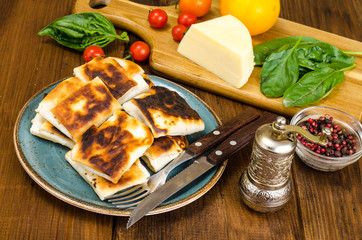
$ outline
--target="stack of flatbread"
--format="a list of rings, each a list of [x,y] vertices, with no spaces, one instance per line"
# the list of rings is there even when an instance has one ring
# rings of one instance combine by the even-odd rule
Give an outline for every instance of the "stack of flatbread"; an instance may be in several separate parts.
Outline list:
[[[63,81],[47,94],[39,104],[30,131],[33,135],[65,146],[71,149],[65,154],[65,158],[78,173],[89,183],[101,200],[129,187],[146,182],[151,174],[144,165],[156,173],[177,156],[188,146],[187,135],[204,130],[204,123],[196,111],[192,109],[178,93],[163,87],[155,86],[139,65],[127,60],[111,57],[97,57],[91,61],[74,69],[74,76]]]

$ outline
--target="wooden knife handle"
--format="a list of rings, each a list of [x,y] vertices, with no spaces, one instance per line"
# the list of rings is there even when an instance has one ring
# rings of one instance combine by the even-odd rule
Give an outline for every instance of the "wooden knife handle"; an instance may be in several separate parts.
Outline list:
[[[257,120],[241,128],[229,137],[212,151],[208,156],[208,161],[215,165],[219,165],[227,159],[232,155],[248,144],[254,138],[256,130],[261,126],[265,124],[272,123],[276,118],[278,116],[272,113],[266,112]]]
[[[245,109],[242,113],[238,115],[229,121],[210,132],[190,145],[186,148],[186,152],[196,157],[200,156],[211,149],[211,148],[220,143],[224,140],[230,135],[238,129],[242,127],[256,119],[260,116],[257,111],[249,107],[249,108]]]

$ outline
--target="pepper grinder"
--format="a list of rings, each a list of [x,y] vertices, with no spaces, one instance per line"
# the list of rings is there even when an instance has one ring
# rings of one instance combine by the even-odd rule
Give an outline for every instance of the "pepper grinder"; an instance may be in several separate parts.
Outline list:
[[[327,137],[330,133],[330,129],[324,128],[321,136],[314,136],[306,130],[298,126],[290,125],[286,125],[286,118],[279,116],[273,123],[264,125],[258,128],[254,138],[250,164],[243,172],[239,181],[239,186],[244,203],[253,210],[266,213],[276,211],[282,208],[288,201],[292,194],[292,185],[290,175],[290,170],[292,161],[297,143],[295,133],[301,134],[310,141],[322,145],[327,145]]]

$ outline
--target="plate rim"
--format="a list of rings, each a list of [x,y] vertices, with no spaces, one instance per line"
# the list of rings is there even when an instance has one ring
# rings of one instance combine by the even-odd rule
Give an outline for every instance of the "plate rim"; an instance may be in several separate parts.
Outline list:
[[[33,180],[42,188],[53,196],[73,206],[96,213],[115,216],[130,216],[133,209],[112,208],[98,205],[94,205],[74,197],[59,190],[54,187],[41,177],[35,169],[31,167],[23,152],[18,139],[19,134],[19,126],[21,122],[21,118],[32,100],[38,96],[47,89],[57,84],[70,77],[67,77],[50,84],[37,91],[23,106],[19,112],[14,125],[13,138],[16,155],[22,167]],[[175,210],[197,200],[209,191],[218,181],[222,175],[227,165],[227,161],[225,161],[214,174],[207,183],[195,192],[189,195],[185,198],[171,203],[159,206],[152,210],[146,215],[153,215],[167,212]],[[156,76],[157,75],[145,74],[149,77],[156,78],[162,81],[164,81],[181,89],[196,98],[213,115],[218,125],[221,125],[222,123],[219,117],[201,98],[182,86],[162,77]]]

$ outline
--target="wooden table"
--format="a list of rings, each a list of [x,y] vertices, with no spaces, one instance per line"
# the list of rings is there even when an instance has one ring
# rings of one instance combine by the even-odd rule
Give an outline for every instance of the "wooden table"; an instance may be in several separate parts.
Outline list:
[[[362,195],[361,178],[362,162],[360,161],[342,170],[331,173],[320,172],[307,167],[296,157],[292,166],[293,194],[291,199],[283,209],[273,214],[261,214],[248,209],[241,201],[237,184],[241,173],[248,166],[251,149],[251,144],[232,157],[221,179],[206,195],[192,203],[177,210],[159,215],[145,217],[127,231],[126,226],[128,218],[103,215],[86,211],[72,206],[54,197],[36,184],[27,174],[20,165],[14,150],[13,137],[13,129],[17,115],[22,107],[33,94],[51,83],[70,75],[74,67],[84,63],[81,54],[58,44],[51,39],[37,36],[37,32],[46,25],[58,17],[71,14],[73,0],[53,1],[21,1],[3,0],[0,12],[0,25],[1,31],[0,56],[0,144],[2,152],[0,166],[0,239],[237,239],[362,239]],[[281,0],[281,17],[360,41],[362,41],[361,0],[327,0],[323,1],[307,0]],[[210,105],[223,121],[227,121],[245,108],[245,104],[212,94],[199,89],[185,86]],[[108,56],[122,56],[124,49],[120,41],[115,41],[104,49]],[[172,0],[152,1],[137,1],[165,5]],[[141,65],[150,73],[147,63]],[[131,36],[131,41],[137,40],[137,36]]]

